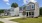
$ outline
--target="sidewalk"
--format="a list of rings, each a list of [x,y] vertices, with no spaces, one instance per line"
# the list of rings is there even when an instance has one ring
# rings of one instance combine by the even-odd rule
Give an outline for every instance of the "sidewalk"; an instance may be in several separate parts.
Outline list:
[[[13,17],[9,18],[0,18],[0,22],[1,21],[5,23],[19,23],[17,22],[9,21],[10,19],[14,19],[19,18],[21,17]]]

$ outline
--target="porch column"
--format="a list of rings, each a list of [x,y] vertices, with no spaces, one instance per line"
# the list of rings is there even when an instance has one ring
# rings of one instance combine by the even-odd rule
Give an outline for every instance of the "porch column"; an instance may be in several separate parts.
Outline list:
[[[32,17],[32,13],[31,11],[31,15]]]
[[[29,11],[28,13],[28,18],[29,16]]]

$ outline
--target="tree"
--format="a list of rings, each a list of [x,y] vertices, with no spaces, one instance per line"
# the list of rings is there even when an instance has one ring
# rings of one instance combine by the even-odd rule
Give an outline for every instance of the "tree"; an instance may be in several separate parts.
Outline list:
[[[42,15],[42,7],[40,7],[40,15]]]
[[[4,12],[4,10],[2,8],[0,11],[0,16],[2,12],[3,14]]]
[[[18,13],[15,13],[18,12],[17,10],[20,10],[18,9],[18,4],[17,3],[12,3],[11,7],[13,7],[14,8],[14,11],[15,12],[13,16],[19,16]],[[16,10],[17,9],[17,10]]]
[[[23,12],[23,19],[26,18],[25,14],[26,16],[26,11],[24,9]]]
[[[4,10],[0,10],[0,13],[4,13]]]
[[[16,3],[12,3],[11,7],[15,7],[14,8],[18,7],[18,4]]]

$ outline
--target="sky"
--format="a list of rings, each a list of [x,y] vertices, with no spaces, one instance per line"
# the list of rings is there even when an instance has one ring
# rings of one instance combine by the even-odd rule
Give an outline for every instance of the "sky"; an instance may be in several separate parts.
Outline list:
[[[42,0],[0,0],[0,9],[10,9],[11,8],[11,4],[16,2],[18,5],[19,6],[23,6],[25,4],[29,4],[27,3],[31,1],[34,2],[38,2],[40,8],[41,6],[42,8]]]

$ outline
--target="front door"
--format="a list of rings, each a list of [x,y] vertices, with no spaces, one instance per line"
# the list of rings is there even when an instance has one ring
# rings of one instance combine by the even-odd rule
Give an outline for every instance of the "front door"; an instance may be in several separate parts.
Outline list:
[[[27,13],[27,18],[28,16],[28,11]]]

